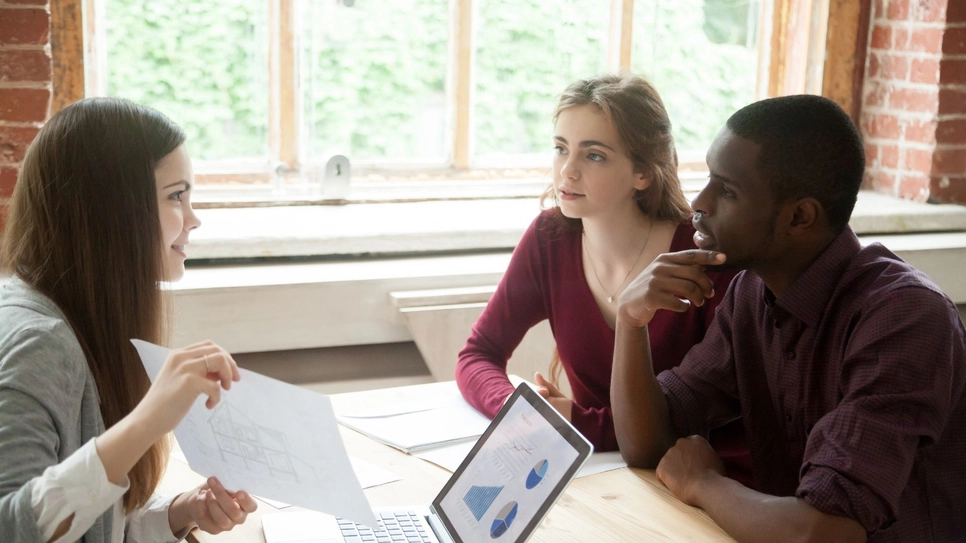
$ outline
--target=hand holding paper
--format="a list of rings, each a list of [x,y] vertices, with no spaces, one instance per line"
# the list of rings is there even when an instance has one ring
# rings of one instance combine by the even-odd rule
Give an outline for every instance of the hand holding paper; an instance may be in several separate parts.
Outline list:
[[[221,390],[220,402],[212,409],[206,409],[203,397],[197,399],[174,431],[190,467],[204,476],[215,476],[229,489],[243,488],[250,493],[345,518],[375,527],[376,520],[353,471],[340,436],[328,397],[239,368],[240,380],[232,384],[230,391]],[[157,378],[169,353],[168,349],[137,340],[132,340],[151,379]]]

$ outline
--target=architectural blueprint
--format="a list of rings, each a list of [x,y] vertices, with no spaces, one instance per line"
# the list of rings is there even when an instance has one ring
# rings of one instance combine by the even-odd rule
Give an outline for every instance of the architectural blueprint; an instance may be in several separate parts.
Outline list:
[[[230,391],[222,390],[220,403],[210,410],[205,407],[206,395],[199,397],[174,433],[191,469],[204,476],[216,476],[229,490],[244,490],[250,493],[374,526],[376,520],[347,456],[328,397],[240,368],[241,380],[233,383]],[[139,340],[132,340],[152,381],[161,370],[170,350]]]

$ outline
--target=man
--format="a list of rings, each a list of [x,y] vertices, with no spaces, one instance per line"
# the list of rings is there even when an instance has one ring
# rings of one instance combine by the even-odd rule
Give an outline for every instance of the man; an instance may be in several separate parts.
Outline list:
[[[741,541],[966,541],[966,413],[964,357],[966,341],[957,309],[932,281],[878,244],[862,248],[848,224],[865,167],[862,141],[849,117],[831,101],[816,96],[794,96],[759,101],[735,113],[717,136],[708,153],[709,183],[693,202],[696,250],[662,255],[625,290],[619,303],[612,388],[613,418],[620,448],[628,465],[656,468],[658,477],[679,499],[704,509],[726,532]],[[657,310],[681,311],[714,295],[704,267],[719,266],[743,270],[732,283],[703,342],[693,347],[679,367],[653,376],[646,326]],[[704,439],[708,430],[742,416],[750,447],[757,492],[724,477],[720,463]]]

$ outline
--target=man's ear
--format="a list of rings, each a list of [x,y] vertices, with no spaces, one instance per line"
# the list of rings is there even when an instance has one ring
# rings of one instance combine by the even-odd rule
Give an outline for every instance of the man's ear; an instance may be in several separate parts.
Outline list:
[[[634,172],[634,186],[635,190],[642,191],[648,188],[652,182],[652,175],[639,172]]]
[[[792,203],[790,211],[791,216],[788,225],[790,235],[799,235],[810,231],[816,227],[820,220],[824,212],[821,204],[817,199],[808,197],[800,199]]]

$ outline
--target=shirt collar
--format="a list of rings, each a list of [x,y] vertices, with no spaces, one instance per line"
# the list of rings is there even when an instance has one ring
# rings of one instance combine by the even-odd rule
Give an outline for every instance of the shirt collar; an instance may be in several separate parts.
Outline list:
[[[850,227],[846,226],[843,230],[788,289],[781,297],[775,300],[774,304],[799,319],[811,328],[817,327],[834,292],[842,275],[861,248],[860,242]]]

